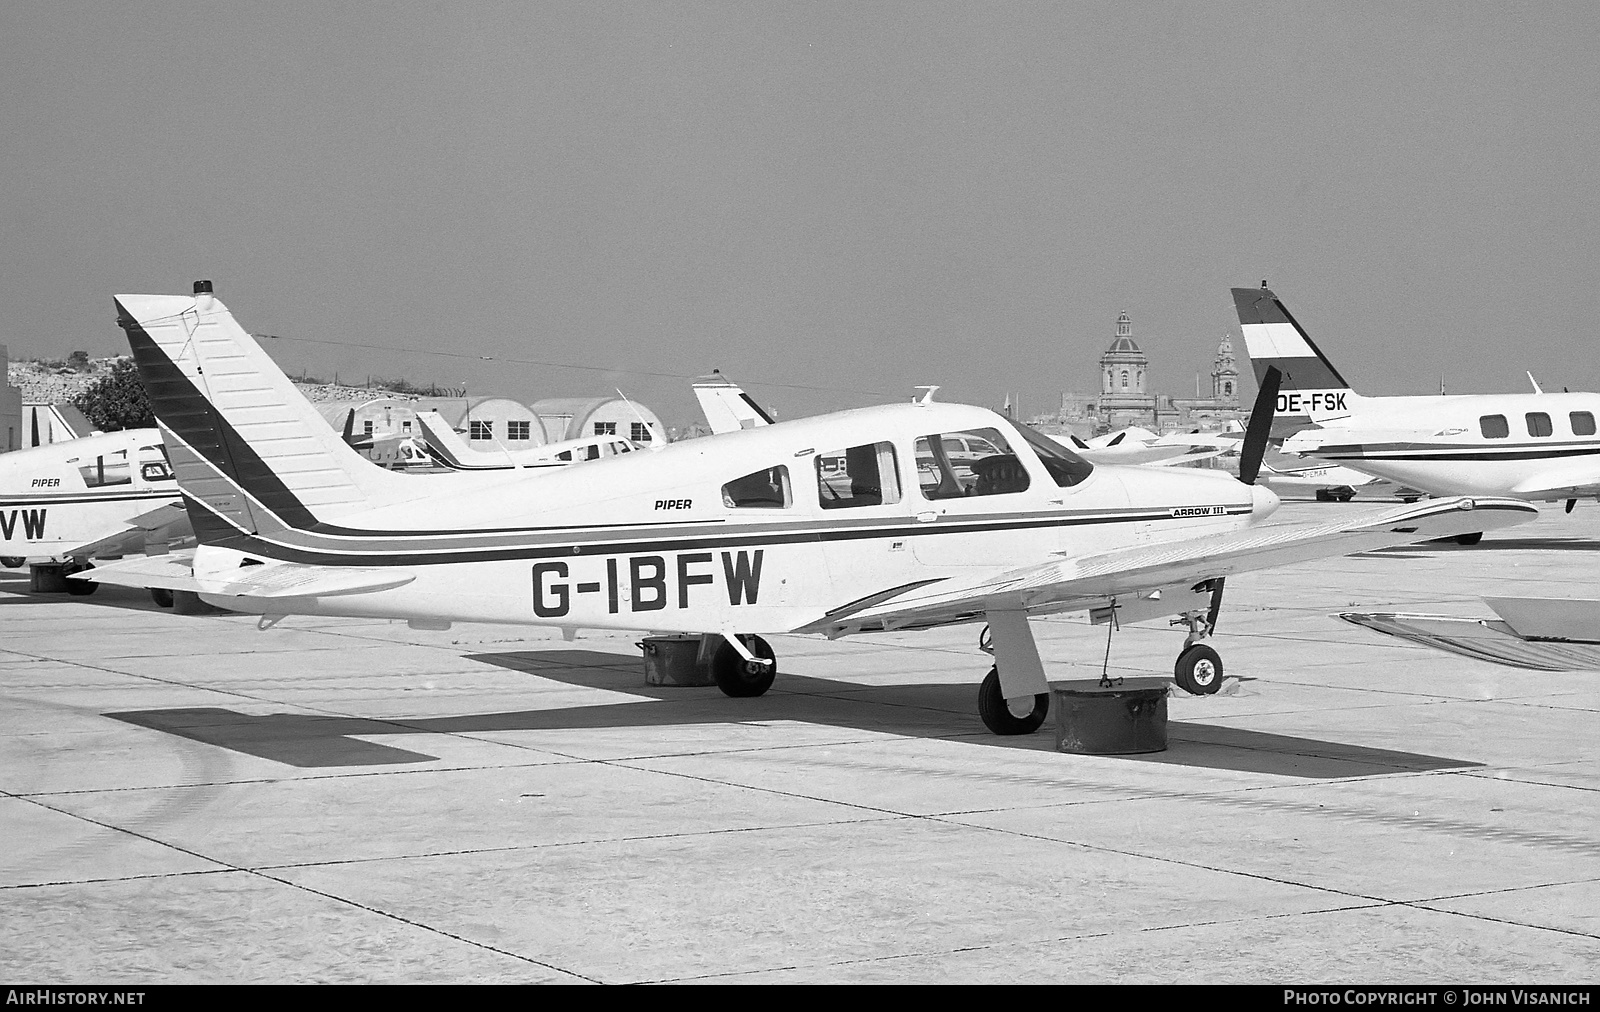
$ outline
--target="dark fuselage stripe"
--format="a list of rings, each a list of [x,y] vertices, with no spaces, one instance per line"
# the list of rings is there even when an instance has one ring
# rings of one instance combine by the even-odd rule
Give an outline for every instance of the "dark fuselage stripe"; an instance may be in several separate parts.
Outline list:
[[[225,547],[282,560],[329,565],[384,566],[438,565],[473,562],[616,555],[635,555],[708,549],[918,537],[1164,520],[1189,519],[1143,512],[1117,515],[1060,517],[1052,519],[976,524],[963,523],[927,524],[897,522],[894,526],[852,530],[828,529],[765,533],[727,534],[710,537],[653,538],[648,540],[457,550],[423,553],[392,549],[367,552],[331,551],[295,547],[241,532],[224,540]],[[1229,509],[1227,516],[1248,515],[1249,508]],[[407,540],[407,532],[391,532],[395,540]]]

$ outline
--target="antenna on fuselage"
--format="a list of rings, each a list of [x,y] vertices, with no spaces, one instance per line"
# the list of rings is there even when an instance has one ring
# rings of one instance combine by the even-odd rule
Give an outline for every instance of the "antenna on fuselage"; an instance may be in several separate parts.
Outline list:
[[[1543,394],[1543,392],[1530,370],[1527,375],[1533,387],[1535,394]]]
[[[923,385],[914,387],[917,390],[926,391],[919,397],[914,399],[913,403],[924,406],[933,403],[934,393],[941,388],[937,385]]]

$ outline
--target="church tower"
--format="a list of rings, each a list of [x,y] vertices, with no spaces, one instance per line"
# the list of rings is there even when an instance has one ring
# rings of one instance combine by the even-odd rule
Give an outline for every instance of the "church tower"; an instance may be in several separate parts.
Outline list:
[[[1124,311],[1117,320],[1115,338],[1100,360],[1102,383],[1102,400],[1145,396],[1146,387],[1147,357],[1131,337],[1131,319]]]
[[[1219,344],[1212,373],[1212,399],[1236,406],[1238,402],[1239,392],[1239,375],[1230,335],[1225,332]]]

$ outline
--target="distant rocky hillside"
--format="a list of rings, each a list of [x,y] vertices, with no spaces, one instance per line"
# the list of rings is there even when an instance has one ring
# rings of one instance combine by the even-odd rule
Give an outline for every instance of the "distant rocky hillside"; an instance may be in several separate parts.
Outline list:
[[[21,389],[24,403],[63,403],[72,401],[83,389],[105,376],[118,359],[114,357],[89,359],[86,369],[80,370],[64,364],[34,361],[14,361],[8,364],[8,383]],[[398,393],[382,387],[360,387],[326,383],[300,383],[296,385],[312,403],[332,401],[362,401],[382,397],[418,399],[420,395],[412,393]]]

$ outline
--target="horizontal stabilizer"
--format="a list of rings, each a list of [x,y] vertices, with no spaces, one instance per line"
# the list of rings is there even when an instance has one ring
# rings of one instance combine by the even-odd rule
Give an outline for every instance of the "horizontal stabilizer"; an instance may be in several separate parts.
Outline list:
[[[416,576],[392,571],[366,568],[309,566],[295,563],[273,562],[197,577],[191,568],[192,557],[188,552],[130,559],[73,574],[72,578],[123,586],[183,590],[212,595],[265,599],[336,596],[374,592],[402,586],[413,581]]]
[[[136,516],[127,522],[129,526],[100,540],[75,547],[60,554],[82,558],[95,558],[125,555],[145,551],[151,539],[163,542],[192,535],[186,511],[182,505],[172,503]]]
[[[1024,568],[990,572],[969,578],[940,581],[848,615],[836,614],[806,631],[836,631],[887,624],[897,627],[959,621],[998,606],[1040,613],[1079,610],[1094,602],[1251,571],[1507,527],[1536,517],[1537,508],[1515,499],[1451,498],[1370,512],[1341,522],[1272,524],[1212,536],[1061,559]]]
[[[1580,599],[1505,598],[1484,598],[1486,602],[1519,637],[1526,639],[1600,643],[1600,601]]]
[[[1442,616],[1392,613],[1341,613],[1340,619],[1399,639],[1478,660],[1529,670],[1554,671],[1600,670],[1600,645],[1556,640],[1522,639],[1503,621]]]

